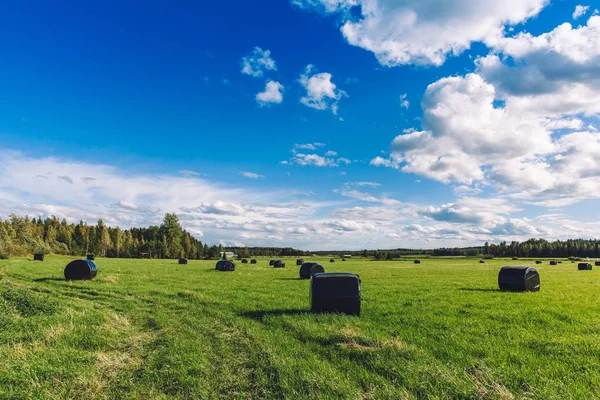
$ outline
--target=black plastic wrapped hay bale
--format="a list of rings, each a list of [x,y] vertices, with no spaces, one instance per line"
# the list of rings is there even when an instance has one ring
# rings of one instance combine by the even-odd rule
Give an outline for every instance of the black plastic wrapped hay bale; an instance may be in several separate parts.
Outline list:
[[[34,254],[34,261],[44,261],[44,254],[42,253],[38,253]]]
[[[66,280],[90,280],[95,278],[97,274],[97,268],[94,262],[86,259],[87,260],[75,260],[69,263],[66,267],[64,271],[64,275]]]
[[[335,259],[331,258],[330,261],[332,263],[336,262],[335,261]]]
[[[419,260],[414,260],[414,264],[419,264],[422,262]]]
[[[182,264],[186,264],[188,263],[188,259],[183,257],[182,257],[178,259],[178,263],[184,265]]]
[[[549,264],[553,266],[555,266],[559,263],[555,260],[551,260]]]
[[[600,266],[600,261],[595,261],[595,266]]]
[[[95,255],[93,254],[88,254],[86,258],[88,259],[86,260],[89,260],[94,261],[95,259]]]
[[[285,266],[285,262],[281,260],[275,260],[273,265],[275,269],[276,268],[284,268]]]
[[[347,260],[344,258],[342,258],[343,263],[345,261]]]
[[[518,260],[518,257],[512,257],[512,260]]]
[[[563,262],[562,261],[558,261],[558,264],[562,264]]]
[[[360,315],[361,302],[360,289],[360,280],[357,274],[346,273],[317,273],[311,277],[311,290],[310,294],[311,306],[311,311],[316,312],[338,312],[353,315]]]
[[[269,265],[269,266],[273,266],[276,260],[270,260]]]
[[[304,264],[304,260],[302,259],[297,259],[296,261],[296,265],[298,266],[302,266]]]
[[[535,264],[542,264],[542,261],[541,260],[537,260],[536,259]]]
[[[486,262],[484,260],[480,260],[479,262],[480,264],[484,264]]]
[[[536,269],[532,267],[522,266],[504,266],[500,271],[498,277],[498,283],[501,291],[522,292],[530,291],[531,292],[536,292],[540,290],[540,278]]]
[[[592,268],[593,268],[591,263],[579,263],[578,266],[578,270],[592,270]]]
[[[247,259],[243,259],[240,261],[244,264],[247,264],[248,262],[248,260]]]
[[[216,265],[216,269],[219,271],[234,271],[235,269],[235,264],[233,261],[227,260],[219,260]]]
[[[312,262],[308,262],[310,263],[305,263],[299,268],[300,279],[310,279],[310,277],[314,274],[319,273],[323,273],[325,272],[324,268],[321,264]]]
[[[249,262],[252,264],[257,264],[257,260],[255,259],[253,259]]]

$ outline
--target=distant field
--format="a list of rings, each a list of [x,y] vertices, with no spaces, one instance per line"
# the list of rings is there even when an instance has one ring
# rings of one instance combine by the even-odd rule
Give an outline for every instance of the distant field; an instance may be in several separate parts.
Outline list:
[[[430,259],[417,266],[411,260],[376,262],[354,259],[333,263],[320,259],[327,271],[358,272],[362,280],[363,305],[361,317],[309,314],[309,282],[297,280],[298,268],[290,258],[285,269],[273,269],[264,258],[256,265],[238,263],[236,272],[215,272],[213,261],[190,261],[188,265],[178,265],[176,260],[97,259],[98,278],[85,282],[65,282],[62,270],[70,258],[49,255],[43,263],[24,259],[0,260],[0,398],[100,399],[104,398],[269,399],[410,399],[433,398],[472,399],[585,399],[600,398],[600,269],[577,271],[577,264],[536,265],[541,275],[540,293],[502,293],[497,290],[497,272],[502,265],[534,265],[533,261],[489,260],[480,265],[477,259]]]

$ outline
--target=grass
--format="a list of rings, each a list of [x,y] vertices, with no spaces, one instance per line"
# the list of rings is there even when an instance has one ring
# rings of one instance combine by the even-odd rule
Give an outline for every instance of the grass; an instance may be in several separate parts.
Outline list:
[[[533,260],[489,260],[480,265],[477,259],[425,259],[417,266],[410,260],[373,262],[355,259],[330,264],[326,258],[321,260],[327,271],[359,272],[362,280],[363,305],[361,317],[308,313],[308,281],[297,280],[298,269],[290,259],[285,269],[273,269],[265,258],[256,265],[238,263],[236,272],[215,272],[213,261],[191,261],[186,265],[178,265],[176,260],[97,259],[98,276],[94,281],[66,282],[61,277],[69,258],[49,255],[43,263],[22,259],[0,260],[0,399],[113,399],[117,398],[246,399],[427,399],[555,399],[600,397],[600,296],[600,271],[577,271],[577,264],[537,265],[542,285],[540,293],[502,293],[497,290],[497,272],[505,264],[535,265]]]

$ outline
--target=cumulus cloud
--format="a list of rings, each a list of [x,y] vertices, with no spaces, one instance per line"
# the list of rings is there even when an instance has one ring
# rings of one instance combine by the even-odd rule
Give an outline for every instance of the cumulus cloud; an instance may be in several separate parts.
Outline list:
[[[325,143],[317,142],[313,142],[315,143],[294,144],[294,149],[311,150],[316,150],[319,148],[325,147]]]
[[[271,58],[271,54],[270,50],[264,50],[259,47],[255,47],[252,53],[242,58],[241,62],[242,66],[241,73],[254,77],[259,77],[263,76],[264,72],[270,70],[275,70],[277,69],[275,61]]]
[[[401,94],[399,98],[401,108],[408,109],[410,105],[410,103],[408,99],[407,98],[407,94]]]
[[[548,2],[547,0],[488,0],[484,2],[477,0],[450,1],[446,0],[416,1],[398,0],[292,0],[292,3],[303,8],[318,10],[325,13],[336,13],[342,21],[341,32],[348,43],[373,52],[382,65],[393,66],[405,64],[443,65],[448,55],[457,55],[468,49],[473,42],[482,42],[492,47],[504,34],[504,28],[521,23],[538,14]]]
[[[572,15],[573,20],[574,19],[577,19],[581,17],[586,14],[590,7],[589,6],[577,5]]]
[[[250,179],[257,179],[264,178],[264,175],[259,174],[251,172],[244,171],[240,171],[239,173],[240,175]]]
[[[341,98],[347,95],[345,91],[338,89],[336,84],[331,81],[332,77],[331,73],[317,73],[313,65],[308,65],[305,70],[304,74],[301,75],[299,81],[306,91],[306,95],[301,98],[300,102],[308,107],[320,110],[332,109],[333,114],[337,115],[338,109],[338,103]]]
[[[283,100],[283,95],[284,87],[281,83],[274,81],[268,81],[263,92],[258,93],[256,96],[256,101],[262,106],[273,104],[280,104]]]

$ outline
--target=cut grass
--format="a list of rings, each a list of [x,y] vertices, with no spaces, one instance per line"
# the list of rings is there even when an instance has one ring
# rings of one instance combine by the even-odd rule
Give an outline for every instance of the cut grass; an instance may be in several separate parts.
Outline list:
[[[327,270],[358,272],[362,280],[363,304],[361,317],[308,313],[309,282],[298,280],[298,266],[273,269],[264,258],[257,264],[239,264],[235,272],[215,272],[213,261],[193,261],[181,266],[174,260],[98,259],[99,275],[94,281],[65,282],[61,273],[69,258],[49,255],[42,264],[22,259],[0,260],[0,398],[102,399],[123,398],[208,398],[410,399],[433,398],[472,399],[552,399],[600,397],[600,321],[598,317],[600,271],[577,271],[576,265],[565,263],[558,266],[536,265],[541,277],[541,293],[504,293],[497,291],[497,272],[505,264],[534,265],[534,260],[489,260],[480,265],[477,259],[426,259],[418,266],[410,260],[372,262],[355,258],[332,265],[321,259]]]

